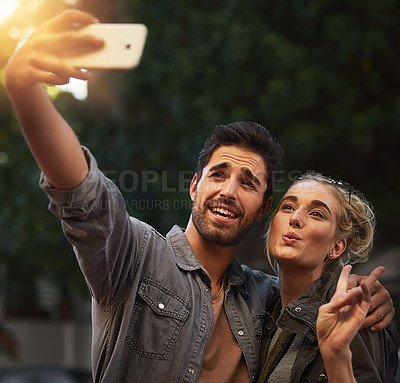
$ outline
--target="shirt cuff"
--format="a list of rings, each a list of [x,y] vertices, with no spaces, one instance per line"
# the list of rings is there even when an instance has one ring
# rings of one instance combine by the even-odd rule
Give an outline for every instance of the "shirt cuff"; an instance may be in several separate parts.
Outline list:
[[[72,189],[62,190],[54,188],[49,182],[45,175],[41,173],[39,185],[42,190],[47,194],[51,204],[59,207],[74,208],[78,208],[84,206],[88,206],[89,203],[95,199],[97,191],[97,187],[99,179],[99,173],[96,161],[94,157],[86,147],[82,147],[83,152],[89,168],[89,171],[86,177],[80,185]]]

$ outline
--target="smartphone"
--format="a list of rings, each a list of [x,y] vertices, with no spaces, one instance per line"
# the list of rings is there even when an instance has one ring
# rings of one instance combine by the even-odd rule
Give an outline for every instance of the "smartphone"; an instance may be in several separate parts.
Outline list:
[[[81,29],[78,33],[93,35],[100,37],[104,40],[105,44],[101,50],[91,53],[67,59],[69,63],[77,67],[88,69],[130,69],[136,67],[139,63],[141,58],[147,35],[147,27],[143,24],[129,24],[127,23],[117,24],[98,23],[100,24],[91,24]]]

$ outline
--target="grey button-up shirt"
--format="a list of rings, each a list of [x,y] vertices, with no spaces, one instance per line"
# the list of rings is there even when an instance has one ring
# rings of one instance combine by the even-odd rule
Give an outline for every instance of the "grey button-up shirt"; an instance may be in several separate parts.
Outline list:
[[[55,190],[42,175],[41,186],[50,198],[50,210],[62,220],[62,227],[75,252],[93,298],[92,311],[93,332],[92,343],[92,361],[94,381],[114,383],[123,382],[196,382],[202,363],[212,324],[211,279],[194,254],[182,230],[175,225],[165,238],[153,228],[127,214],[123,197],[117,187],[98,170],[94,158],[84,149],[91,170],[82,184],[71,190]],[[234,259],[227,271],[227,289],[224,306],[232,331],[241,348],[248,367],[250,381],[255,380],[266,307],[279,292],[277,279],[261,272],[251,270]]]

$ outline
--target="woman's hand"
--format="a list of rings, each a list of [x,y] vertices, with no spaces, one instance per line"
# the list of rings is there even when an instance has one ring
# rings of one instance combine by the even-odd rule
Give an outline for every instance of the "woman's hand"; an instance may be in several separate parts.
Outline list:
[[[360,284],[360,286],[348,291],[348,282],[351,266],[347,265],[343,269],[339,278],[336,292],[330,302],[320,307],[317,322],[317,333],[319,346],[321,354],[324,360],[328,375],[329,381],[353,382],[354,378],[351,363],[350,343],[362,325],[369,310],[371,299],[371,290],[378,278],[385,271],[384,267],[379,267],[372,271],[368,278]]]
[[[85,12],[74,10],[68,10],[41,25],[26,42],[22,47],[18,49],[8,63],[5,72],[5,82],[9,93],[20,92],[28,89],[36,83],[47,83],[53,85],[60,85],[68,83],[70,76],[87,81],[89,74],[66,63],[65,58],[81,55],[101,49],[104,45],[104,41],[95,36],[85,35],[77,33],[83,26],[98,22],[93,16]]]

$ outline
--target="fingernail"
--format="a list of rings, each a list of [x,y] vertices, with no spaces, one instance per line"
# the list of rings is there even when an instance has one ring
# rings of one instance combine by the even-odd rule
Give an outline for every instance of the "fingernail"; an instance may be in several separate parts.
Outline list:
[[[376,327],[372,326],[371,328],[370,326],[370,331],[372,332],[376,332]]]
[[[94,42],[97,46],[101,46],[104,45],[104,39],[100,37],[96,36],[94,38]]]

